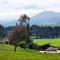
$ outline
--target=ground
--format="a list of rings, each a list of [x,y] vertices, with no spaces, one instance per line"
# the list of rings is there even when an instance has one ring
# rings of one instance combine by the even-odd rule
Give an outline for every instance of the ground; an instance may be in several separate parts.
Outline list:
[[[18,47],[16,52],[13,51],[14,47],[15,46],[9,45],[2,44],[4,45],[0,44],[0,60],[60,60],[60,54],[51,54],[45,53],[41,53],[37,51],[27,49],[25,50],[21,48]],[[39,45],[46,44],[46,43],[50,43],[55,46],[58,46],[59,48],[60,44],[60,39],[49,39],[49,42],[48,39],[46,40],[47,39],[43,40],[45,39],[41,40],[34,40],[34,43],[37,43]],[[45,41],[46,41],[47,42],[45,42]]]

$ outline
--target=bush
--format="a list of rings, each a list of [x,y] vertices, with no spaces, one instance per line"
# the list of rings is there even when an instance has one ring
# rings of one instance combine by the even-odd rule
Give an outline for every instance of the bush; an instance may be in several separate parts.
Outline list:
[[[32,44],[28,45],[28,47],[29,49],[38,50],[38,45],[36,44],[30,43]]]
[[[39,45],[38,50],[46,50],[49,46],[50,48],[50,44],[46,44],[44,45],[40,46]]]
[[[22,43],[18,45],[20,46],[18,47],[24,48],[24,43]]]
[[[5,44],[8,44],[10,42],[6,41],[5,40]]]

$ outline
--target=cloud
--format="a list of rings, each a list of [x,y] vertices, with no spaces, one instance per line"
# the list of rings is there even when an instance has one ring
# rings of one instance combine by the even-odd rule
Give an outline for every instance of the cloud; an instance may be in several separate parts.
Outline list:
[[[30,15],[30,17],[35,15],[39,13],[40,12],[44,11],[48,10],[46,11],[51,11],[60,12],[60,0],[0,0],[0,21],[3,21],[7,19],[7,20],[11,18],[14,19],[12,18],[16,18],[17,19],[21,14],[26,13],[29,17]]]
[[[13,10],[26,9],[42,9],[40,10],[44,9],[42,10],[47,9],[54,9],[52,10],[56,9],[55,10],[60,8],[60,0],[0,0],[0,10],[4,9],[7,10],[8,9],[9,10]]]

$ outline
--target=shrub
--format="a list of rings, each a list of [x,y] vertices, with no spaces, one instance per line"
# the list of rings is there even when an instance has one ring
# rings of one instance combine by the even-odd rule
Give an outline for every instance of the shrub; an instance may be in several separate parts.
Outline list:
[[[39,45],[38,50],[46,50],[49,46],[50,48],[50,44],[46,44],[44,45],[40,46]]]
[[[10,42],[6,41],[5,40],[5,44],[8,44]]]
[[[28,47],[29,49],[38,50],[38,45],[33,43],[31,43]]]
[[[19,46],[19,47],[24,48],[24,43],[20,43]]]

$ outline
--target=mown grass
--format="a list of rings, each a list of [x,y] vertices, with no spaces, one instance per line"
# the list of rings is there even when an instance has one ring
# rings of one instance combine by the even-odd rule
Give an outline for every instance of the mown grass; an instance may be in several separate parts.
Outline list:
[[[4,52],[0,52],[0,60],[60,60],[60,54],[43,54],[36,52],[32,52],[34,53],[30,52],[9,52],[11,53]]]
[[[33,42],[39,45],[47,44],[47,43],[51,45],[56,47],[60,47],[60,38],[55,38],[53,39],[39,39],[33,40]]]
[[[60,54],[52,54],[44,53],[44,54],[37,51],[32,50],[28,49],[24,50],[23,48],[17,47],[17,51],[15,53],[14,50],[14,46],[10,45],[8,45],[2,44],[4,45],[0,44],[0,60],[60,60]],[[49,39],[49,42],[47,38],[47,40],[45,39],[41,39],[43,40],[34,40],[34,43],[37,43],[39,45],[46,44],[46,43],[50,43],[55,46],[60,46],[60,39]],[[45,42],[45,41],[46,41],[47,42]]]

